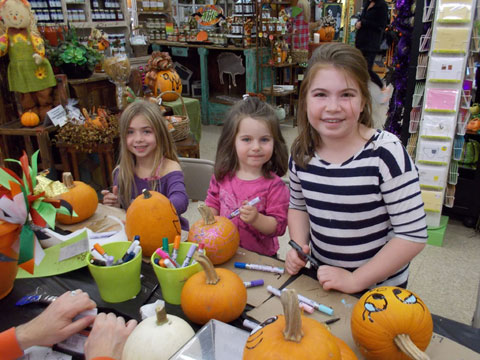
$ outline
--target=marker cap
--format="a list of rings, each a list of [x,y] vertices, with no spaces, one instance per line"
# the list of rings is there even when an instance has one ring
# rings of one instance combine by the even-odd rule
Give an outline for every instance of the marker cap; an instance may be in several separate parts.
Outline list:
[[[245,269],[247,264],[242,262],[235,262],[234,265],[235,268],[240,268]]]

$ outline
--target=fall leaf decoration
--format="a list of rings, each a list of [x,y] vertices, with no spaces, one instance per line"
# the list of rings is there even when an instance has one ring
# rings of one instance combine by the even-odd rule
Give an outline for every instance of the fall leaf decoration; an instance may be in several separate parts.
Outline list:
[[[157,72],[162,71],[168,70],[173,68],[173,62],[168,52],[154,51],[151,56],[147,63],[146,70],[145,81],[145,85],[151,88],[154,88],[157,78]]]

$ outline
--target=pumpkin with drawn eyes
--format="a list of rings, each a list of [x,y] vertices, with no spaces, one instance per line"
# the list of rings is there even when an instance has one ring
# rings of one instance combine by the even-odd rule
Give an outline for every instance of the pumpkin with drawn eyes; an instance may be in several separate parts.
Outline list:
[[[263,360],[285,360],[298,359],[321,360],[343,360],[342,353],[348,354],[346,350],[341,351],[336,339],[324,325],[313,319],[301,315],[296,291],[291,288],[282,292],[281,299],[284,315],[280,315],[270,319],[260,325],[259,329],[251,333],[244,348],[243,357],[244,360],[262,359]],[[345,359],[356,359],[356,357],[347,357],[346,355]],[[342,346],[349,347],[343,343]]]
[[[173,243],[175,236],[181,235],[181,228],[180,221],[175,208],[168,198],[158,192],[144,189],[142,194],[137,197],[130,205],[127,210],[126,215],[125,229],[128,239],[133,239],[135,235],[140,236],[140,244],[142,248],[142,252],[144,256],[150,257],[156,249],[162,246],[162,238],[167,237],[169,243]]]
[[[431,314],[422,300],[416,295],[410,291],[402,288],[385,286],[373,289],[365,293],[354,306],[351,319],[351,331],[356,344],[367,360],[411,360],[424,360],[429,358],[424,352],[430,342],[433,331],[433,324]]]

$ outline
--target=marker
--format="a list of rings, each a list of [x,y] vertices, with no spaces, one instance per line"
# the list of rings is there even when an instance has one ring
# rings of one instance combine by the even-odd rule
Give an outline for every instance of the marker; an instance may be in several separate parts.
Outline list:
[[[260,202],[260,197],[256,197],[248,202],[247,205],[248,205],[252,206]],[[240,213],[240,208],[239,208],[235,210],[228,216],[228,219],[232,219],[234,217],[239,215]]]
[[[315,309],[311,306],[299,300],[299,307],[306,312],[310,314],[312,314],[313,313]],[[282,291],[273,287],[269,285],[267,287],[267,291],[278,297],[281,297],[281,293]]]
[[[94,259],[101,260],[105,261],[105,259],[97,250],[93,249],[91,249],[91,254]]]
[[[178,235],[176,235],[174,241],[173,249],[172,250],[172,254],[171,256],[172,260],[177,261],[178,251],[180,245],[181,237]]]
[[[244,319],[243,323],[241,324],[246,328],[253,330],[260,325],[260,324],[254,321],[252,321],[248,319]]]
[[[196,244],[192,244],[189,249],[187,254],[182,265],[182,267],[184,267],[188,266],[194,253],[196,250],[197,246]]]
[[[94,246],[94,250],[96,250],[106,262],[107,266],[111,266],[112,265],[114,261],[114,257],[107,254],[103,248],[99,243],[95,243]],[[92,252],[93,254],[93,249]]]
[[[318,269],[320,265],[316,259],[309,254],[307,254],[303,251],[302,247],[293,240],[290,240],[289,243],[297,252],[305,261],[310,261],[311,265],[315,268]]]
[[[97,258],[92,258],[90,261],[90,263],[96,266],[105,266],[107,265],[106,261],[102,259],[103,260],[95,259]]]
[[[201,242],[198,245],[198,252],[199,254],[203,254],[205,252],[204,247],[205,249],[205,243]]]
[[[274,273],[280,274],[284,274],[284,268],[277,267],[265,265],[255,264],[249,264],[241,262],[235,262],[234,265],[236,268],[240,268],[252,270],[256,270]]]
[[[156,258],[155,257],[154,262],[155,264],[161,267],[165,267],[164,268],[166,267],[164,261],[164,259]]]
[[[123,263],[125,263],[135,258],[140,252],[141,248],[140,246],[136,246],[133,252],[129,253],[129,254],[125,260],[123,260]]]
[[[138,245],[140,244],[139,240],[139,236],[137,234],[134,238],[134,239],[125,253],[121,259],[124,263],[125,261],[125,260],[129,255],[129,254],[133,252]]]
[[[325,305],[318,303],[315,301],[298,294],[298,297],[299,301],[303,302],[326,314],[329,315],[333,315],[334,312],[333,309]],[[286,290],[287,290],[287,288],[283,289]]]
[[[178,268],[168,259],[163,259],[164,263],[167,268],[171,268],[173,269]]]
[[[333,318],[335,319],[330,319],[324,322],[323,323],[327,325],[329,325],[334,323],[340,320],[340,318]]]
[[[176,267],[178,267],[178,264],[170,258],[170,256],[166,252],[159,248],[156,251],[156,252],[161,258],[165,260],[166,259],[170,260],[171,263]]]
[[[244,283],[245,287],[247,288],[259,286],[263,286],[264,284],[264,280],[262,279],[258,279],[260,280],[256,280],[245,282]]]
[[[169,251],[168,237],[167,239],[167,237],[163,237],[162,240],[162,247],[163,251],[165,251],[168,255]]]

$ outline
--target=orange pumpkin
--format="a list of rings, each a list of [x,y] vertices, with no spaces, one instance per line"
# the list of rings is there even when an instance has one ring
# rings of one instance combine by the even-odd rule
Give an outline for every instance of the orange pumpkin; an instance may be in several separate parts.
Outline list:
[[[188,319],[195,323],[202,325],[213,319],[225,322],[229,322],[234,320],[240,316],[245,307],[247,299],[247,294],[245,286],[241,278],[236,274],[228,269],[214,268],[212,263],[205,254],[195,252],[194,259],[202,265],[203,270],[191,276],[186,282],[182,290],[181,297],[181,308]]]
[[[168,91],[172,91],[178,94],[182,94],[182,86],[181,79],[177,72],[172,69],[167,70],[158,71],[154,88],[154,95],[156,96],[160,95],[160,93]],[[173,93],[172,93],[162,95],[162,101],[175,101],[179,96]]]
[[[355,354],[349,346],[341,339],[335,336],[334,335],[334,339],[336,343],[340,350],[342,360],[358,360],[357,356]]]
[[[279,315],[264,322],[259,329],[251,333],[244,348],[243,359],[248,360],[252,359],[273,360],[308,359],[311,360],[342,360],[340,350],[333,336],[325,326],[314,319],[303,316],[300,313],[297,295],[295,289],[289,289],[282,292],[281,299],[284,315]]]
[[[26,111],[28,112],[23,113],[20,119],[22,125],[25,126],[30,127],[34,127],[38,125],[40,121],[39,116],[35,113],[31,111]]]
[[[381,360],[385,359],[394,360],[425,359],[424,352],[430,342],[433,331],[433,324],[431,314],[423,301],[410,291],[402,288],[386,286],[373,289],[365,293],[354,306],[351,319],[351,328],[353,337],[362,354],[368,360]]]
[[[59,196],[60,199],[64,200],[70,204],[75,212],[78,216],[74,216],[61,214],[57,214],[56,220],[62,224],[73,224],[78,223],[92,216],[96,211],[98,204],[98,199],[96,191],[89,185],[80,181],[74,181],[71,173],[66,171],[63,175],[63,184],[69,189],[68,192],[64,193]]]
[[[162,246],[162,238],[167,236],[169,244],[173,242],[176,235],[181,235],[181,225],[175,208],[168,198],[158,192],[144,189],[143,194],[139,195],[130,205],[126,213],[126,217],[125,230],[128,238],[132,240],[135,235],[139,235],[142,248],[142,252],[144,256],[150,257],[156,249]]]
[[[204,242],[208,256],[214,265],[222,264],[232,258],[235,254],[239,245],[240,239],[237,227],[228,218],[221,216],[214,216],[210,208],[204,204],[199,204],[198,209],[202,218],[193,224],[190,229],[187,241],[197,243]]]
[[[335,33],[335,28],[332,26],[325,26],[327,27],[322,27],[316,32],[320,34],[320,41],[325,42],[330,42],[333,40]]]

